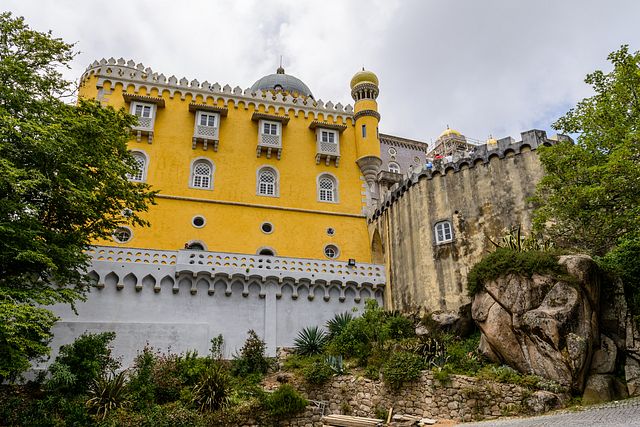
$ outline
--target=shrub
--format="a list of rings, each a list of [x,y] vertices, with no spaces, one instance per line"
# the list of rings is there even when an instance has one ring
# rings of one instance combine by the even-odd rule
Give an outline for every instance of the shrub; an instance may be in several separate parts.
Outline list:
[[[625,296],[631,312],[635,315],[637,321],[640,314],[640,238],[629,238],[620,242],[617,247],[612,250],[599,260],[602,267],[609,272],[613,273],[621,279],[624,286]]]
[[[179,400],[182,386],[182,382],[180,378],[179,356],[172,354],[157,354],[155,357],[155,363],[152,372],[152,380],[155,398],[156,403],[161,404],[172,402]]]
[[[347,326],[347,324],[353,320],[353,315],[348,312],[341,313],[335,314],[333,318],[327,321],[325,326],[326,326],[328,333],[328,339],[332,339],[341,333],[343,329]]]
[[[413,322],[409,319],[401,315],[392,315],[387,318],[384,323],[384,331],[383,331],[385,339],[390,339],[399,340],[412,337],[415,337],[415,328]]]
[[[383,380],[386,385],[392,389],[397,390],[406,382],[414,381],[420,377],[421,371],[424,367],[424,363],[422,358],[415,354],[401,351],[392,354],[382,368]]]
[[[95,380],[90,388],[89,393],[90,398],[87,400],[86,405],[95,414],[97,418],[102,420],[111,412],[119,408],[127,407],[130,403],[128,399],[126,384],[126,370],[109,376],[104,376]]]
[[[119,367],[119,362],[111,357],[111,352],[109,345],[117,335],[113,332],[105,332],[100,334],[85,333],[78,337],[72,344],[61,346],[59,354],[49,369],[52,378],[46,383],[49,390],[71,395],[78,395],[85,394],[94,381]]]
[[[197,351],[188,351],[178,357],[176,361],[179,377],[183,385],[192,386],[195,384],[213,363],[213,359],[202,357],[198,357]]]
[[[211,345],[210,350],[210,355],[212,359],[217,360],[222,360],[224,356],[224,340],[222,334],[218,335],[210,340]]]
[[[156,363],[156,358],[151,347],[145,346],[141,353],[136,356],[130,375],[129,388],[130,395],[135,409],[139,411],[150,407],[155,401],[155,384],[153,374]]]
[[[303,369],[303,375],[306,382],[313,385],[320,385],[326,383],[335,373],[332,367],[326,361],[322,360],[315,360]]]
[[[233,374],[243,376],[256,373],[261,374],[265,374],[268,370],[269,366],[269,362],[265,356],[265,352],[266,346],[265,342],[258,337],[255,331],[249,329],[248,334],[248,338],[240,351],[239,355],[236,355],[232,366]]]
[[[294,348],[296,353],[301,355],[308,356],[321,354],[327,342],[327,335],[323,330],[318,328],[318,326],[314,326],[312,327],[305,327],[299,332],[298,336],[294,341]]]
[[[543,251],[532,251],[520,252],[505,248],[498,248],[496,251],[487,255],[470,270],[467,277],[467,288],[470,296],[474,295],[482,290],[483,286],[486,282],[508,274],[519,274],[530,277],[535,273],[544,274],[553,274],[564,279],[569,279],[565,269],[558,264],[558,258],[556,253]]]
[[[473,376],[482,368],[484,358],[479,354],[478,350],[480,339],[480,333],[478,332],[468,338],[463,340],[451,337],[447,340],[446,351],[448,357],[447,362],[455,373]]]
[[[265,400],[265,407],[271,417],[278,420],[290,417],[304,410],[308,404],[308,401],[304,398],[291,386],[287,384],[282,384],[277,390],[270,394],[266,395]]]
[[[193,402],[201,412],[211,412],[220,409],[228,404],[231,388],[231,383],[229,375],[222,365],[218,364],[214,364],[207,369],[202,375],[200,379],[193,389]]]

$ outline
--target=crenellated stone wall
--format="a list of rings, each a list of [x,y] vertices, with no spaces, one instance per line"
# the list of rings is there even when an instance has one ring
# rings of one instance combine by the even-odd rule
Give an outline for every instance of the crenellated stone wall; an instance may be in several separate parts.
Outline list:
[[[522,141],[516,142],[511,138],[503,138],[494,147],[482,146],[466,157],[456,159],[452,162],[436,164],[433,170],[424,170],[403,182],[385,198],[369,220],[369,225],[374,259],[383,259],[388,267],[387,307],[407,311],[456,311],[470,302],[466,290],[467,272],[493,247],[488,238],[497,238],[504,234],[505,229],[520,225],[526,233],[531,227],[533,206],[529,199],[534,193],[536,184],[544,173],[536,151],[539,146],[552,144],[556,141],[548,139],[544,131],[532,130],[522,133]],[[453,238],[451,242],[437,244],[434,231],[435,224],[449,220],[453,229]]]
[[[266,341],[268,354],[274,356],[276,347],[289,347],[302,327],[323,324],[335,314],[355,309],[362,310],[367,299],[373,298],[383,303],[384,266],[360,263],[350,266],[346,262],[186,250],[166,251],[108,247],[96,247],[89,252],[92,258],[90,275],[96,283],[85,302],[77,303],[77,316],[68,305],[54,305],[53,310],[61,319],[54,327],[55,338],[51,345],[55,355],[60,345],[69,343],[85,331],[93,332],[116,331],[117,337],[113,344],[115,355],[123,358],[123,366],[129,366],[136,354],[147,342],[158,350],[179,353],[188,350],[196,350],[201,354],[208,354],[212,337],[222,334],[225,340],[225,354],[229,358],[242,347],[250,328]]]

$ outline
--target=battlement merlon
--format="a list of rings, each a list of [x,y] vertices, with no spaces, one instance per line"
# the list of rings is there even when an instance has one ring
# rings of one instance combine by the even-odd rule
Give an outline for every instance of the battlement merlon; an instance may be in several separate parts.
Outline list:
[[[335,123],[345,123],[349,120],[354,124],[353,106],[349,105],[344,106],[340,103],[326,102],[303,97],[296,97],[290,94],[274,93],[267,91],[253,92],[248,88],[243,90],[238,85],[234,88],[227,84],[223,86],[217,83],[212,84],[207,81],[201,82],[195,79],[190,81],[183,77],[180,81],[173,75],[167,78],[164,74],[159,74],[143,64],[128,60],[111,58],[93,62],[85,71],[81,77],[81,83],[92,77],[97,77],[97,84],[100,89],[107,81],[112,84],[123,83],[125,90],[132,86],[136,95],[143,87],[148,95],[155,89],[161,97],[167,92],[171,99],[178,93],[183,101],[190,95],[194,101],[199,95],[205,104],[209,99],[215,104],[221,99],[227,108],[229,101],[233,101],[235,109],[242,103],[246,110],[252,104],[256,110],[261,106],[266,109],[273,106],[278,113],[282,109],[286,115],[292,110],[295,117],[302,113],[306,119],[311,115],[313,119],[317,120],[319,115],[323,115],[324,120],[331,117]]]
[[[503,159],[509,155],[517,155],[530,150],[535,150],[539,147],[553,145],[560,141],[573,141],[571,137],[561,134],[555,135],[549,138],[544,130],[533,129],[521,133],[521,141],[516,141],[511,137],[506,137],[499,140],[492,146],[484,145],[476,147],[475,151],[468,156],[459,158],[452,162],[439,165],[430,170],[423,168],[401,182],[396,189],[392,191],[381,201],[379,206],[368,219],[369,223],[373,222],[398,200],[411,187],[416,184],[422,179],[431,179],[435,177],[444,175],[449,172],[457,173],[466,168],[472,168],[478,165],[484,165],[494,158]]]

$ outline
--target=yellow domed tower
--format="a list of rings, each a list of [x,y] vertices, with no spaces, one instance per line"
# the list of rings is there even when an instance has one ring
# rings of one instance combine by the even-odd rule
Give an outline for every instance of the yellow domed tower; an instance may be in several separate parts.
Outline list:
[[[352,97],[355,102],[354,110],[355,128],[355,137],[357,158],[356,162],[360,169],[368,185],[371,197],[376,199],[376,192],[375,183],[382,161],[380,157],[380,144],[378,132],[378,125],[380,118],[376,99],[379,92],[377,76],[372,71],[367,71],[363,70],[356,73],[351,80],[350,84]]]

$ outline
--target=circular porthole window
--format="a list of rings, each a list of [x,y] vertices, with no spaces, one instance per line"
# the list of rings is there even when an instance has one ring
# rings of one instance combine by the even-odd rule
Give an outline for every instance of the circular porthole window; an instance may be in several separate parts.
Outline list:
[[[327,228],[326,231],[327,235],[332,236],[336,235],[335,234],[335,229],[331,227]]]
[[[118,243],[125,243],[131,240],[132,236],[132,232],[129,228],[125,227],[119,227],[114,230],[114,231],[112,235],[113,239]]]
[[[324,253],[326,257],[330,259],[334,259],[338,257],[339,253],[339,250],[337,246],[333,245],[326,245],[324,249]]]
[[[420,157],[416,156],[414,159],[414,161],[416,164],[420,164],[421,162],[421,161]]]
[[[272,223],[267,222],[265,222],[261,224],[261,231],[266,234],[270,234],[272,233],[274,228]]]
[[[205,226],[206,222],[205,218],[203,216],[197,215],[192,218],[192,225],[197,228],[201,228]]]
[[[389,155],[394,156],[398,153],[397,152],[395,148],[391,147],[388,150]]]

